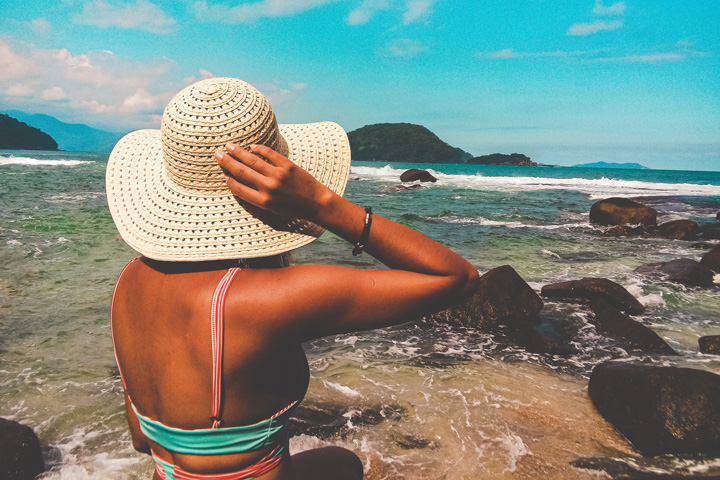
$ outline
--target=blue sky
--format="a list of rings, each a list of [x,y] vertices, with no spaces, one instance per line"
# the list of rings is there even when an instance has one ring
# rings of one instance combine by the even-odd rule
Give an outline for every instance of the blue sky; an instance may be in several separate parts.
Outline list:
[[[204,76],[234,76],[252,83],[269,98],[280,123],[334,120],[350,131],[370,123],[409,122],[425,125],[447,142],[475,154],[523,152],[541,163],[568,165],[593,161],[638,162],[653,168],[720,170],[720,1],[668,0],[581,1],[357,0],[256,0],[248,1],[194,0],[163,2],[155,0],[38,0],[0,3],[0,108],[53,115],[60,119],[115,131],[157,127],[166,101],[187,84]]]

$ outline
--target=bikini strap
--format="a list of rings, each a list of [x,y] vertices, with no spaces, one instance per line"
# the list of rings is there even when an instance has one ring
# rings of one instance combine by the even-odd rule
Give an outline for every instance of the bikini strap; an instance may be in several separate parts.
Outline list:
[[[124,379],[117,356],[117,352],[115,346],[114,335],[112,325],[112,315],[116,293],[121,279],[124,273],[128,268],[134,261],[138,260],[139,257],[136,257],[127,262],[121,271],[115,284],[113,291],[111,302],[110,323],[114,354],[123,387],[126,391],[126,387]]]
[[[230,285],[240,269],[238,267],[229,269],[217,286],[213,296],[211,308],[211,332],[213,364],[212,377],[212,392],[213,396],[212,407],[212,416],[210,417],[213,422],[212,428],[219,428],[222,422],[221,418],[222,388],[223,343],[224,333],[224,311],[225,301]]]

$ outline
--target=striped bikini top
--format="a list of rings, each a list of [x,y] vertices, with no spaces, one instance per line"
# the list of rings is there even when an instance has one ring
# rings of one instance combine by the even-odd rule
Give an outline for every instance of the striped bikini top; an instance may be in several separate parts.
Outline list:
[[[200,455],[213,455],[252,452],[274,446],[282,450],[287,442],[289,418],[294,408],[301,400],[296,400],[269,418],[252,425],[228,427],[221,427],[222,366],[224,325],[224,307],[226,295],[233,280],[240,269],[231,268],[216,287],[212,301],[210,320],[213,364],[212,379],[213,398],[211,419],[213,422],[211,428],[187,430],[168,426],[141,414],[131,401],[132,407],[138,418],[142,432],[151,440],[171,451],[187,454]],[[113,293],[113,302],[121,276],[133,260],[122,269]],[[125,382],[120,369],[121,381],[125,389]],[[111,332],[112,330],[112,303],[111,305]]]

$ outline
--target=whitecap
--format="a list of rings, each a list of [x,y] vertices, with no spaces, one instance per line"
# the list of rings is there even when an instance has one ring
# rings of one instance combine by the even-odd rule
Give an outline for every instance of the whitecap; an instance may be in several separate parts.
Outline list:
[[[0,165],[15,165],[38,166],[73,166],[90,163],[96,163],[91,161],[73,160],[45,159],[39,159],[27,157],[4,157],[0,156]]]

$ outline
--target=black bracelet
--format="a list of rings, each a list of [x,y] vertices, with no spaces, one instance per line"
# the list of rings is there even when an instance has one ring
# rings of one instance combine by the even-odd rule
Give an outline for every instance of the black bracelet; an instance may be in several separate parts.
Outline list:
[[[364,227],[361,234],[360,238],[356,244],[352,252],[353,256],[360,255],[367,244],[370,232],[372,221],[372,207],[366,207],[365,210],[366,211]]]

